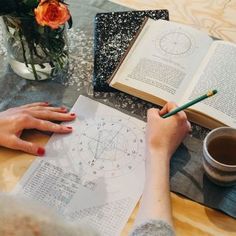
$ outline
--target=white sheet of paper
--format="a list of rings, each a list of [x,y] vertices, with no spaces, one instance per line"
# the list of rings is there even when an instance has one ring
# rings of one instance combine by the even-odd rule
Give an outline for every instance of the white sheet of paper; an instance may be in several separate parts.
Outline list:
[[[54,134],[46,146],[46,156],[33,162],[31,166],[20,181],[13,192],[36,200],[46,205],[54,208],[69,221],[77,221],[81,223],[87,223],[94,227],[102,235],[120,235],[120,234],[142,193],[145,179],[145,122],[138,120],[116,110],[81,95],[71,110],[77,115],[76,120],[66,124],[73,127],[73,132],[68,135],[60,135]]]

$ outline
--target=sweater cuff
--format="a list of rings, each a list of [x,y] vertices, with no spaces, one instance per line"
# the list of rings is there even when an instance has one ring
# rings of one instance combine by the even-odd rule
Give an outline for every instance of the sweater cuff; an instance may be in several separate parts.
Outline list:
[[[175,233],[172,227],[167,223],[163,221],[159,220],[148,220],[134,228],[130,235],[131,236],[148,236],[146,235],[153,236],[175,236]]]

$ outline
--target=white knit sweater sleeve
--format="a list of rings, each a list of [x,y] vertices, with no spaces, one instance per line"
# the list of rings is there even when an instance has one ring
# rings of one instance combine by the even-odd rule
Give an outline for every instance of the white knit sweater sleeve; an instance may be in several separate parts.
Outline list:
[[[169,236],[174,236],[175,234],[173,229],[170,225],[163,221],[157,220],[149,220],[135,227],[131,233],[130,236]]]

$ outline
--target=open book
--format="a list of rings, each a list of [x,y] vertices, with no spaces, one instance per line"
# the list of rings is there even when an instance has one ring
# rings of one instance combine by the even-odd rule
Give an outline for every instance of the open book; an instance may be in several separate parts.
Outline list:
[[[218,93],[213,97],[205,100],[191,107],[186,111],[190,120],[208,128],[213,128],[224,125],[236,127],[236,44],[218,40],[214,40],[205,33],[191,27],[176,23],[161,20],[155,21],[151,19],[147,19],[129,48],[126,54],[109,81],[110,86],[127,93],[159,105],[163,105],[168,101],[173,101],[181,105],[199,96],[204,94],[210,90],[217,89]]]

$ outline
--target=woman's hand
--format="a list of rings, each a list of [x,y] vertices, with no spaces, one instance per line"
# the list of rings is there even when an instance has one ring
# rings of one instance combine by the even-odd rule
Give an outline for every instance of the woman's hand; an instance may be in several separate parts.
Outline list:
[[[153,108],[148,110],[147,121],[147,147],[151,155],[152,154],[161,154],[158,156],[166,156],[169,160],[177,148],[186,136],[191,130],[191,126],[187,119],[186,114],[182,111],[170,117],[164,119],[160,117],[167,113],[176,108],[176,104],[170,102],[165,105],[161,111]],[[157,156],[159,155],[154,155]]]
[[[189,132],[191,128],[190,124],[187,119],[186,115],[183,111],[164,119],[161,116],[173,110],[177,106],[173,103],[167,103],[160,112],[158,109],[152,109],[148,110],[148,116],[146,138],[147,146],[146,169],[146,179],[142,198],[138,215],[136,219],[136,225],[151,219],[163,220],[165,222],[173,226],[170,197],[169,180],[169,163],[171,157],[179,145]]]
[[[40,102],[38,103],[34,103],[18,107],[12,108],[0,113],[0,146],[8,147],[9,148],[19,150],[36,155],[42,156],[45,152],[44,148],[36,144],[22,140],[20,137],[24,129],[37,129],[42,131],[46,131],[60,133],[70,133],[73,128],[62,125],[56,124],[49,121],[71,121],[75,119],[75,114],[69,114],[65,107],[52,107],[47,103]]]

